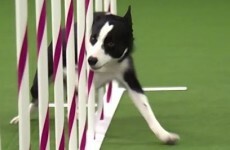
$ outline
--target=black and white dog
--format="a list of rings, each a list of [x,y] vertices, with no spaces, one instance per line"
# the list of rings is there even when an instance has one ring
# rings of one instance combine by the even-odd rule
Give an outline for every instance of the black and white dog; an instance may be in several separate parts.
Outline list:
[[[167,144],[175,144],[179,139],[178,135],[167,131],[162,127],[155,117],[147,98],[138,80],[136,75],[132,57],[133,43],[134,38],[133,37],[132,23],[131,12],[130,6],[124,17],[114,15],[107,13],[99,12],[94,14],[94,18],[90,40],[90,47],[87,53],[87,57],[88,63],[91,69],[95,72],[94,77],[95,87],[98,88],[102,86],[108,82],[112,80],[116,80],[127,89],[129,95],[135,105],[139,111],[146,121],[150,128],[161,141]],[[36,73],[33,84],[31,88],[31,94],[33,99],[31,106],[31,110],[37,107],[38,99],[38,90],[37,75]],[[49,67],[49,77],[51,77],[53,73],[52,50],[52,45],[51,43],[48,49]],[[64,61],[63,66],[66,67],[65,60],[65,47],[67,41],[63,40],[63,57]],[[18,116],[11,121],[11,123],[18,123]]]

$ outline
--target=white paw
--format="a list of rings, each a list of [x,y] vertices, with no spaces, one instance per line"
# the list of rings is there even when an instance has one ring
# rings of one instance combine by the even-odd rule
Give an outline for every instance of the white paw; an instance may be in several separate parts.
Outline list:
[[[171,145],[173,145],[177,143],[180,139],[179,135],[178,135],[174,133],[168,133],[162,136],[160,136],[160,140],[166,144]]]
[[[17,116],[13,118],[10,122],[10,124],[18,124],[19,120],[19,116]]]

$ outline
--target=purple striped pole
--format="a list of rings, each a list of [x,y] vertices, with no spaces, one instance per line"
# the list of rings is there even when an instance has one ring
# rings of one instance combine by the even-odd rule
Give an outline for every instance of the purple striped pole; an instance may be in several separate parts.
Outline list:
[[[59,0],[51,0],[52,13],[52,30],[53,58],[53,64],[54,92],[55,112],[55,140],[56,150],[63,150],[65,149],[64,128],[64,104],[63,77],[62,48],[62,39],[61,18],[61,1]]]
[[[112,91],[112,81],[110,82],[106,85],[106,102],[109,103],[111,97]],[[99,108],[98,106],[99,110],[98,112],[100,112],[100,120],[103,120],[104,118],[104,105],[102,101],[101,105],[99,102]],[[106,12],[110,12],[110,1],[112,0],[104,0],[104,11]]]
[[[77,128],[76,109],[76,97],[75,86],[76,80],[78,80],[75,75],[76,74],[75,67],[75,58],[74,31],[74,7],[73,0],[65,0],[65,16],[66,38],[66,50],[67,70],[67,96],[68,110],[68,114],[69,134],[69,145],[68,145],[70,150],[75,149],[76,149],[77,145]]]
[[[87,129],[86,110],[86,103],[87,99],[86,94],[86,65],[85,50],[86,52],[85,45],[85,1],[83,0],[77,0],[77,32],[78,30],[77,36],[78,56],[78,101],[78,116],[79,114],[78,118],[79,124],[78,122],[79,132],[78,131],[79,139],[79,148],[80,150],[84,150],[86,145],[86,133]]]
[[[22,1],[15,0],[16,8],[16,30],[17,50],[17,55],[18,85],[18,102],[19,122],[19,150],[29,150],[30,148],[30,124],[29,105],[29,79],[28,58],[27,27],[27,16],[28,18],[27,9],[27,0],[20,0]]]
[[[39,94],[38,92],[39,102],[39,128],[40,146],[40,150],[48,150],[50,149],[49,140],[49,120],[48,95],[48,73],[47,50],[47,46],[46,17],[46,0],[36,0],[36,17],[37,37],[37,45],[38,65],[38,85]]]
[[[107,88],[106,99],[107,103],[109,103],[111,98],[112,92],[112,81],[108,83]]]
[[[111,3],[110,8],[110,10],[112,14],[117,15],[117,0],[110,0],[110,5]]]
[[[111,96],[112,92],[112,82],[109,82],[106,86],[106,102],[109,103],[110,101]],[[104,11],[106,12],[110,12],[111,10],[111,0],[104,0]],[[104,112],[103,110],[102,113]],[[102,116],[104,116],[103,114]]]
[[[112,14],[117,15],[117,0],[110,0],[110,4],[108,10],[108,12],[109,10]],[[117,81],[113,80],[115,81],[112,81],[111,87],[112,85],[111,89],[111,93],[113,88],[118,88],[118,86],[119,86]],[[111,94],[110,92],[110,97],[108,94],[108,99],[112,98],[111,97],[112,92]]]
[[[115,14],[117,13],[116,8],[117,10],[116,0],[104,0],[104,11],[107,12],[112,12],[110,13]],[[109,82],[106,86],[106,102],[109,103],[111,98],[112,93],[112,89],[114,88],[118,88],[118,83],[115,81],[111,82],[113,81]],[[103,103],[101,104],[99,104],[99,111],[98,111],[100,114],[100,120],[103,120],[104,118],[104,112]],[[100,106],[101,105],[103,106]]]
[[[93,83],[94,77],[94,72],[91,70],[90,69],[88,65],[88,110],[88,121],[87,140],[91,143],[91,147],[93,147],[93,143],[95,128],[95,87]],[[86,46],[86,50],[89,51],[90,45],[89,38],[90,40],[91,29],[93,21],[93,0],[85,0],[86,8],[86,40],[85,42]]]
[[[100,12],[103,11],[103,0],[95,0],[95,10],[96,12]]]
[[[104,3],[104,11],[107,12],[111,12],[111,13],[116,15],[117,11],[117,9],[116,0],[105,0]],[[118,86],[118,84],[114,81],[109,83],[108,83],[106,87],[107,87],[106,90],[107,88],[106,99],[107,103],[109,103],[111,98],[112,93],[112,89],[115,84],[116,89]]]
[[[111,0],[104,0],[104,11],[106,12],[110,12],[110,8]]]
[[[97,115],[98,115],[96,119],[97,122],[99,119],[99,117],[102,121],[104,117],[103,116],[102,107],[103,109],[103,102],[102,100],[105,92],[104,91],[104,87],[102,87],[98,89],[98,98],[97,96],[98,100]],[[95,0],[95,10],[96,12],[100,12],[103,11],[103,0]]]
[[[104,11],[107,12],[111,12],[112,14],[116,14],[117,12],[116,8],[117,10],[116,0],[104,0]],[[111,98],[112,93],[112,89],[113,87],[116,88],[118,87],[118,83],[115,81],[111,82],[109,82],[106,86],[106,102],[109,103]],[[104,114],[103,101],[101,101],[99,100],[97,112],[98,116],[101,119],[99,120],[103,120],[104,118]],[[102,11],[102,0],[96,0],[96,5],[95,10],[98,11]],[[100,89],[99,90],[99,97],[97,98],[102,99],[103,97],[101,93],[105,94],[104,93],[104,89],[102,88]],[[97,119],[98,121],[98,118]]]

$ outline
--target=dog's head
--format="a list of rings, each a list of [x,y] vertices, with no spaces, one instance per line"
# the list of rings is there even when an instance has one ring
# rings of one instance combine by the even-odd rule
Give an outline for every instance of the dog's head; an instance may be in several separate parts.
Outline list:
[[[97,70],[101,70],[105,67],[109,67],[110,64],[122,62],[130,53],[132,49],[133,43],[133,35],[131,14],[131,10],[130,6],[128,10],[126,13],[123,17],[118,16],[107,13],[101,12],[96,12],[94,15],[94,19],[92,27],[92,30],[90,38],[90,46],[87,55],[88,62],[92,70],[97,71]]]

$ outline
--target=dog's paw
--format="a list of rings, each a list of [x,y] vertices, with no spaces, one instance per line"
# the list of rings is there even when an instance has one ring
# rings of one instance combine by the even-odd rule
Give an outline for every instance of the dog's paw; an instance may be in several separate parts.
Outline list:
[[[10,122],[10,124],[18,124],[19,120],[19,116],[17,116],[13,118]]]
[[[173,145],[177,143],[180,139],[179,135],[178,135],[174,133],[169,133],[165,134],[165,135],[160,137],[160,140],[166,144],[171,145]]]

